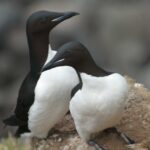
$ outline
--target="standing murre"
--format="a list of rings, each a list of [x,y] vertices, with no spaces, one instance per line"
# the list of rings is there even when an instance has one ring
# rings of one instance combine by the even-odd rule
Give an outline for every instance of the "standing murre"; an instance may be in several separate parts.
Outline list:
[[[16,132],[16,136],[18,136],[22,133],[27,132],[29,131],[28,126],[28,112],[30,108],[34,101],[34,90],[38,80],[40,76],[40,72],[43,65],[53,57],[56,53],[56,51],[52,51],[50,46],[49,43],[49,33],[55,26],[63,21],[76,15],[78,15],[78,13],[74,12],[64,12],[64,13],[45,11],[37,11],[30,16],[27,21],[26,30],[29,48],[30,62],[30,70],[23,81],[19,91],[16,107],[13,115],[7,119],[3,120],[4,124],[12,126],[18,126],[18,128]],[[49,44],[49,48],[48,50],[48,46]]]
[[[71,66],[75,68],[80,73],[81,77],[81,81],[76,90],[72,90],[72,98],[70,102],[70,111],[75,123],[76,129],[80,137],[84,140],[90,145],[95,147],[96,150],[104,149],[103,147],[98,145],[92,138],[92,135],[101,131],[108,128],[114,127],[120,120],[123,114],[124,109],[128,92],[128,85],[126,79],[121,75],[117,73],[110,73],[97,66],[88,51],[81,43],[77,42],[71,42],[66,44],[58,50],[58,53],[54,57],[47,65],[43,67],[43,71],[56,67],[61,66]],[[129,145],[134,142],[124,134],[118,132],[124,139]]]
[[[33,105],[30,107],[28,121],[28,126],[30,130],[30,133],[25,134],[23,134],[31,137],[46,138],[48,135],[49,131],[53,128],[55,124],[62,120],[66,113],[68,112],[69,108],[69,103],[71,99],[71,92],[74,87],[80,82],[79,79],[78,75],[76,71],[73,67],[67,66],[59,66],[61,67],[56,67],[49,70],[43,72],[40,77],[35,88],[35,99]]]

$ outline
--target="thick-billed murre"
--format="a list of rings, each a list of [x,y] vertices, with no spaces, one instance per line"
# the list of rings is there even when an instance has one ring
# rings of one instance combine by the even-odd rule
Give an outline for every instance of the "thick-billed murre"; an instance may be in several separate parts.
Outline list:
[[[34,101],[34,95],[35,97],[34,90],[40,75],[41,67],[45,64],[46,58],[48,62],[56,53],[56,51],[52,51],[50,45],[48,48],[49,42],[49,32],[58,24],[65,20],[74,16],[78,14],[79,13],[73,12],[64,12],[64,13],[45,11],[39,11],[34,13],[29,17],[27,21],[26,30],[29,48],[30,62],[30,70],[23,81],[19,91],[16,107],[13,115],[7,119],[3,120],[4,124],[12,126],[18,126],[18,128],[16,132],[16,136],[18,136],[22,133],[27,132],[29,131],[28,126],[28,112],[30,108]]]
[[[126,79],[121,75],[117,73],[110,73],[97,66],[88,51],[81,43],[77,42],[71,42],[62,46],[52,60],[43,67],[43,71],[56,67],[61,66],[73,66],[76,70],[80,72],[81,77],[81,81],[76,91],[72,91],[72,98],[70,102],[70,106],[69,106],[71,114],[74,120],[76,129],[80,137],[84,140],[90,145],[94,146],[96,150],[105,149],[101,146],[100,146],[93,141],[92,136],[94,134],[104,130],[105,129],[113,127],[119,122],[121,118],[123,113],[126,100],[128,93],[128,85]],[[135,142],[129,139],[125,134],[121,133],[119,134],[124,137],[125,141],[129,144]]]

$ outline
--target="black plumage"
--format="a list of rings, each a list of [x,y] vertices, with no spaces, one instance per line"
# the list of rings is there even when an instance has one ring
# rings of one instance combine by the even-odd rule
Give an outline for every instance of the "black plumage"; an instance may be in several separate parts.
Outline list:
[[[29,131],[28,126],[28,112],[30,108],[34,101],[34,90],[37,82],[40,76],[40,73],[41,69],[45,62],[48,54],[49,36],[49,32],[58,24],[63,21],[76,15],[78,15],[78,13],[74,12],[66,12],[62,13],[45,11],[39,11],[34,13],[29,17],[27,21],[26,30],[29,48],[30,64],[30,70],[28,74],[26,76],[21,85],[18,95],[16,107],[13,115],[8,118],[4,120],[3,119],[4,124],[12,126],[18,126],[18,128],[16,132],[16,136],[18,136],[22,133],[27,132]]]

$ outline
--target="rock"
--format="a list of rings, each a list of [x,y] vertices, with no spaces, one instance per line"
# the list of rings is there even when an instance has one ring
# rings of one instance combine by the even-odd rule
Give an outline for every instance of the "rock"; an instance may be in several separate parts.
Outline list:
[[[58,140],[58,142],[62,142],[62,138],[58,138],[57,142]]]

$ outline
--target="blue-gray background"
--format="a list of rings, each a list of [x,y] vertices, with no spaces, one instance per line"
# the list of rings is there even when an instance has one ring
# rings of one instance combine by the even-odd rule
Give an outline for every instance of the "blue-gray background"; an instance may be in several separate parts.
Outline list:
[[[0,119],[2,119],[10,114],[13,110],[15,106],[18,90],[23,79],[28,71],[29,65],[28,47],[26,38],[25,27],[25,23],[28,16],[35,11],[44,9],[54,11],[78,11],[81,15],[66,21],[56,27],[51,34],[50,41],[53,49],[57,49],[61,45],[66,42],[73,40],[77,40],[83,43],[90,51],[98,65],[114,72],[119,72],[131,76],[139,82],[143,83],[146,87],[150,88],[150,76],[149,78],[150,70],[150,2],[146,0],[111,0],[107,1],[103,0],[10,0],[1,0],[0,3]],[[3,129],[2,123],[0,121],[0,136],[6,135],[7,131],[13,129],[11,128]]]

